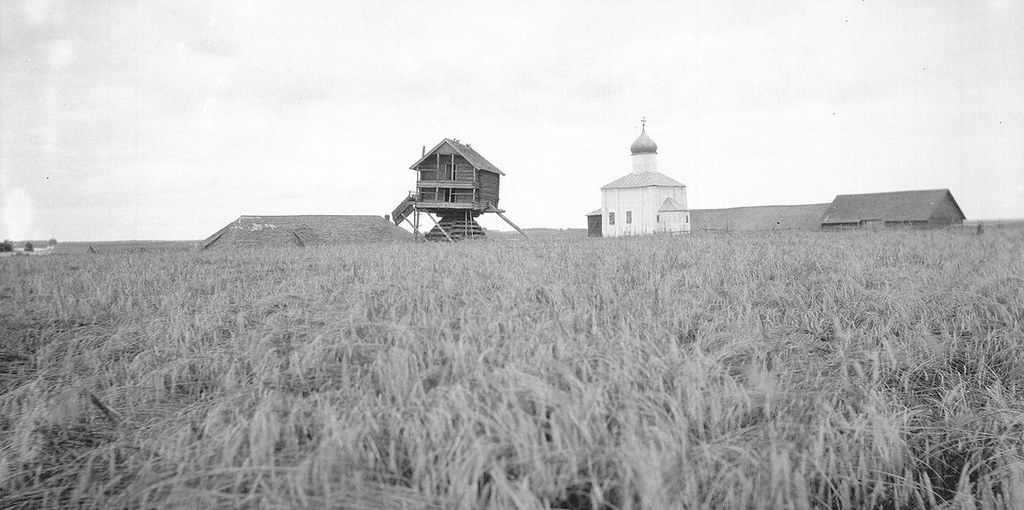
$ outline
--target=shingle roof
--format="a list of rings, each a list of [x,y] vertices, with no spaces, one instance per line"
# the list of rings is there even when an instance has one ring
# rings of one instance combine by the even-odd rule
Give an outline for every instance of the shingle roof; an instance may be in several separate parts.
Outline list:
[[[587,214],[584,216],[589,216],[602,215],[603,213],[603,208],[599,208]]]
[[[863,194],[837,195],[825,213],[822,220],[822,224],[855,223],[865,220],[904,221],[927,221],[941,202],[947,199],[956,203],[948,189],[934,189],[932,190],[920,190]]]
[[[821,226],[821,217],[830,204],[817,204],[759,206],[717,209],[690,209],[692,231],[707,230],[746,231],[799,229],[800,230],[818,230]]]
[[[680,187],[685,185],[659,172],[644,172],[642,173],[634,173],[628,174],[600,188],[603,190],[608,189],[635,188],[653,186],[659,186]]]
[[[440,148],[443,144],[447,144],[451,147],[477,169],[505,175],[501,170],[491,163],[470,146],[462,143],[456,140],[445,138],[430,150],[426,152],[423,156],[410,166],[410,169],[414,169],[428,157]]]
[[[667,197],[660,207],[658,211],[663,212],[685,211],[688,209],[681,204],[672,197]]]
[[[369,215],[298,215],[296,216],[241,216],[200,243],[202,248],[225,245],[239,246],[286,245],[297,246],[309,246],[409,240],[413,237],[406,231],[388,222],[381,216]]]

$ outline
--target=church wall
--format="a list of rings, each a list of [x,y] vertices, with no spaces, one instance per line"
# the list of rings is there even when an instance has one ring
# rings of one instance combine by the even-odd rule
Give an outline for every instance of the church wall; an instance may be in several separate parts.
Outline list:
[[[602,219],[602,232],[604,236],[611,237],[626,235],[634,235],[642,233],[640,227],[640,218],[644,204],[642,188],[608,189],[603,192],[603,208],[605,212]],[[615,213],[615,225],[609,224],[610,213]],[[631,221],[627,223],[627,213],[631,213]]]
[[[657,231],[666,233],[685,232],[689,232],[689,223],[687,220],[689,215],[689,211],[668,211],[659,213],[661,222],[658,223]]]

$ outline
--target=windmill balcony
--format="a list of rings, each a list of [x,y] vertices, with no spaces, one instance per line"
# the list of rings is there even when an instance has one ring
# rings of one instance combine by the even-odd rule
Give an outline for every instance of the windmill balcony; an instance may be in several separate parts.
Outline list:
[[[471,179],[467,180],[417,180],[416,184],[418,188],[440,188],[463,189],[475,189],[479,188],[479,184]]]

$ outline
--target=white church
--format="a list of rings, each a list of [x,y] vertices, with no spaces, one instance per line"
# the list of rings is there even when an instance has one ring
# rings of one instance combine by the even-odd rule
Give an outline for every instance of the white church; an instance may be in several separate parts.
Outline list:
[[[646,134],[644,121],[639,137],[630,146],[632,161],[632,172],[601,187],[602,197],[602,208],[588,214],[588,232],[591,237],[611,237],[657,233],[678,233],[690,231],[690,212],[687,207],[685,185],[659,172],[657,165],[657,144]]]

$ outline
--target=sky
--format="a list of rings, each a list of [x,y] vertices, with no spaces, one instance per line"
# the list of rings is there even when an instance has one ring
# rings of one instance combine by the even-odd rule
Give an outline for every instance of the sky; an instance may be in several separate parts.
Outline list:
[[[686,185],[690,208],[829,202],[837,194],[949,187],[968,219],[1024,218],[1024,2],[1012,0],[802,1],[364,1],[4,1],[0,2],[0,238],[78,240],[203,239],[240,215],[333,214],[388,214],[416,184],[409,166],[446,136],[467,142],[503,171],[500,206],[522,227],[586,228],[585,213],[600,207],[600,187],[631,171],[629,148],[646,116],[648,133],[658,144],[659,170]],[[485,214],[480,223],[489,228],[510,229],[500,219]]]

